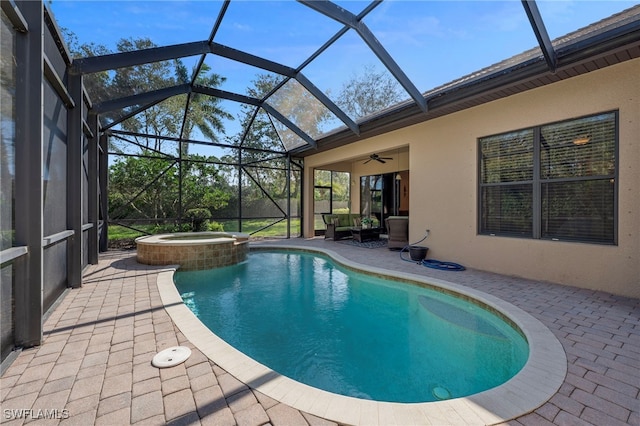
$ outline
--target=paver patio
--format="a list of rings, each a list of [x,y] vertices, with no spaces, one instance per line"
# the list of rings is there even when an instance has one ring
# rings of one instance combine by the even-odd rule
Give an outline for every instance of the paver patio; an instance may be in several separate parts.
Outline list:
[[[99,264],[86,268],[82,288],[69,290],[45,321],[43,346],[23,350],[1,378],[2,424],[25,424],[40,416],[37,423],[87,425],[160,424],[249,425],[329,425],[334,423],[296,410],[249,388],[209,360],[183,337],[163,308],[156,285],[157,275],[163,268],[137,264],[134,251],[110,251],[101,255]],[[484,291],[516,305],[544,323],[562,343],[569,362],[567,377],[556,395],[534,412],[520,417],[508,424],[607,425],[640,425],[640,300],[593,291],[471,270],[460,272],[438,271],[400,260],[398,253],[383,248],[375,249],[358,248],[321,239],[305,240],[278,241],[283,245],[291,242],[330,249],[355,262],[447,280]],[[185,363],[168,369],[155,369],[149,362],[158,351],[177,344],[191,347],[193,353]]]

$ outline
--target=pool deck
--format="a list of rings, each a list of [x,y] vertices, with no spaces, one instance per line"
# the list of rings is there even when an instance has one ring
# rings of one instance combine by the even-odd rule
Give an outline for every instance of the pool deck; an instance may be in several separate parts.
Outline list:
[[[286,425],[330,425],[335,423],[292,408],[252,389],[212,362],[183,336],[163,306],[157,286],[157,276],[167,268],[137,264],[134,251],[112,251],[101,254],[99,265],[91,265],[85,270],[82,288],[69,290],[44,322],[44,345],[22,351],[0,379],[2,408],[0,423],[10,425],[32,422],[13,418],[22,409],[31,417],[56,415],[63,419],[45,420],[50,424],[109,425],[137,424]],[[438,271],[400,260],[398,254],[385,248],[367,249],[320,239],[306,240],[294,239],[274,243],[304,245],[329,249],[354,262],[394,271],[450,281],[494,296],[513,304],[544,323],[562,344],[568,360],[567,375],[558,392],[535,411],[508,422],[513,425],[547,424],[568,425],[640,425],[640,300],[621,297],[606,293],[471,270],[460,272]],[[194,351],[186,363],[167,369],[157,369],[149,363],[158,351],[174,345],[187,345]],[[410,424],[397,418],[380,423]],[[450,424],[445,417],[440,424]]]

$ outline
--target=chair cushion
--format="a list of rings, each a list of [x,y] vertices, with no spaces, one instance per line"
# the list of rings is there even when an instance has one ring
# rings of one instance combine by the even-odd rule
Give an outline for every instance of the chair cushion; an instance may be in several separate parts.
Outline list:
[[[354,219],[356,218],[360,219],[358,214],[341,213],[337,214],[333,214],[324,214],[322,215],[324,223],[328,225],[329,224],[333,224],[336,228],[338,227],[345,228],[349,228],[354,226]]]

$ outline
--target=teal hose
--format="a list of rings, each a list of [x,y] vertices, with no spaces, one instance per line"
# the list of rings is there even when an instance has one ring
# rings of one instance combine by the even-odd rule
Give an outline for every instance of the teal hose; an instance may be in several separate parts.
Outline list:
[[[423,266],[435,269],[449,271],[463,271],[467,268],[457,263],[441,261],[433,259],[426,259],[422,261]]]
[[[463,271],[467,268],[459,264],[452,262],[441,261],[433,259],[425,259],[417,262],[411,259],[404,258],[402,253],[409,251],[410,247],[418,244],[425,240],[429,235],[430,230],[427,230],[425,236],[420,240],[415,243],[407,245],[403,247],[399,254],[401,259],[408,262],[414,262],[417,264],[421,264],[426,267],[434,269],[449,271]]]

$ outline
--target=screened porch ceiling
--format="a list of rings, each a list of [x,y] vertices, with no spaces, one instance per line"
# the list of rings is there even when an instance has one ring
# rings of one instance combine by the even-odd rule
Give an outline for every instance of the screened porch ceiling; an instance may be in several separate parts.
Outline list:
[[[160,136],[176,142],[190,142],[200,146],[241,147],[256,122],[271,124],[279,139],[272,149],[303,156],[515,93],[589,70],[586,60],[596,63],[606,56],[606,65],[639,56],[640,8],[631,2],[580,2],[579,6],[563,2],[505,1],[491,4],[487,2],[401,1],[269,1],[183,2],[181,6],[200,19],[186,22],[180,18],[184,11],[171,2],[54,2],[51,6],[60,26],[79,34],[80,41],[113,46],[118,38],[148,36],[135,25],[125,28],[117,17],[128,13],[145,17],[144,24],[167,28],[154,42],[157,47],[135,51],[74,59],[70,72],[84,74],[106,73],[179,58],[190,72],[185,80],[171,79],[130,88],[132,92],[113,96],[89,92],[94,112],[100,114],[102,130],[122,131],[123,124],[158,104],[169,101],[183,105],[182,125]],[[365,113],[344,107],[344,88],[365,71],[372,71],[395,83],[400,96]],[[217,99],[217,106],[228,113],[214,135],[185,131],[196,97],[208,95]],[[88,8],[80,22],[69,17],[67,7]],[[571,6],[593,11],[567,22]],[[213,84],[200,76],[208,69],[224,78]],[[84,28],[101,29],[91,32],[97,39],[83,40]],[[589,52],[590,56],[575,54],[578,48]],[[240,107],[250,119],[239,119]],[[270,84],[257,87],[256,81],[266,81]],[[110,3],[110,9],[98,10]]]

